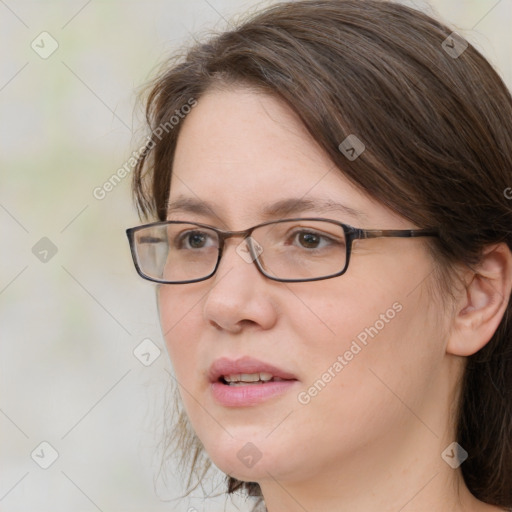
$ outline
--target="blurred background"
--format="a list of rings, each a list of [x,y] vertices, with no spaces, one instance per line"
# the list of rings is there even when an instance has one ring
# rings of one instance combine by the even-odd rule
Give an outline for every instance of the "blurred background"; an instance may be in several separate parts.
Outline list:
[[[124,230],[139,223],[130,195],[131,168],[127,161],[146,136],[136,95],[168,54],[197,35],[225,28],[235,15],[273,2],[222,0],[151,1],[121,0],[54,0],[50,1],[0,0],[0,223],[3,242],[0,253],[0,442],[0,510],[4,512],[131,512],[248,510],[243,500],[227,500],[222,496],[204,500],[200,489],[182,499],[184,479],[173,466],[160,475],[161,442],[171,369],[159,328],[153,286],[135,275]],[[512,0],[435,0],[407,2],[440,17],[487,55],[511,88],[512,82]],[[204,486],[207,493],[217,493],[224,488],[219,474]],[[116,173],[124,178],[112,185],[108,181]],[[124,165],[128,173],[118,172]]]

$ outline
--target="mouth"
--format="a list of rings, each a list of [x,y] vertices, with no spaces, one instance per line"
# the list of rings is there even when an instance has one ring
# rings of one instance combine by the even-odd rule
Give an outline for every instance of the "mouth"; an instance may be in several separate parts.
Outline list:
[[[224,375],[219,377],[219,381],[229,386],[239,386],[260,384],[264,384],[270,382],[283,382],[287,380],[293,380],[291,379],[283,379],[279,377],[274,376],[270,373],[264,372],[257,373],[248,373],[238,374]]]
[[[269,399],[283,394],[299,381],[294,375],[273,365],[248,357],[244,357],[237,360],[222,358],[215,361],[210,368],[208,375],[211,385],[211,391],[214,399],[221,405],[228,407],[238,407],[255,405]]]

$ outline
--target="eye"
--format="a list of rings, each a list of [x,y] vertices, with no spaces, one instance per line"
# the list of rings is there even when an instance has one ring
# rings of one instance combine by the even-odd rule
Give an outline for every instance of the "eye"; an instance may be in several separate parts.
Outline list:
[[[301,232],[296,235],[301,246],[309,248],[317,248],[319,243],[321,242],[321,237],[314,233],[310,232]]]
[[[207,247],[208,239],[212,242],[209,246],[214,246],[217,244],[215,242],[209,234],[205,232],[196,230],[194,231],[187,231],[182,233],[178,235],[176,241],[174,245],[180,249],[201,249]]]
[[[341,243],[326,235],[323,235],[317,232],[312,231],[300,230],[302,231],[297,231],[293,234],[293,238],[298,241],[298,243],[301,247],[309,249],[319,249],[331,246],[337,243],[337,244]]]

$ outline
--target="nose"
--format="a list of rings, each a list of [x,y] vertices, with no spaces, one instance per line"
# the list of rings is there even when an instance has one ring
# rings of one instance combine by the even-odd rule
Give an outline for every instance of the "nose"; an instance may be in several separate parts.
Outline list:
[[[253,260],[253,254],[249,248],[247,239],[241,241],[239,238],[228,238],[225,243],[222,256],[215,275],[207,281],[210,287],[204,303],[204,319],[218,329],[222,329],[234,333],[238,333],[247,325],[264,329],[270,328],[275,324],[277,317],[273,291],[278,283],[268,279],[260,273]]]

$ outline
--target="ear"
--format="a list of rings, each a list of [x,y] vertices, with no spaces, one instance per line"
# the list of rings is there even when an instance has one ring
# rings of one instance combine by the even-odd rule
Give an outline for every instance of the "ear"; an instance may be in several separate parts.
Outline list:
[[[510,299],[512,286],[512,254],[505,242],[500,244],[488,247],[484,252],[480,262],[473,268],[467,270],[463,277],[465,285],[459,297],[453,320],[451,333],[447,346],[447,352],[454,355],[467,356],[474,354],[488,343],[499,326]]]

